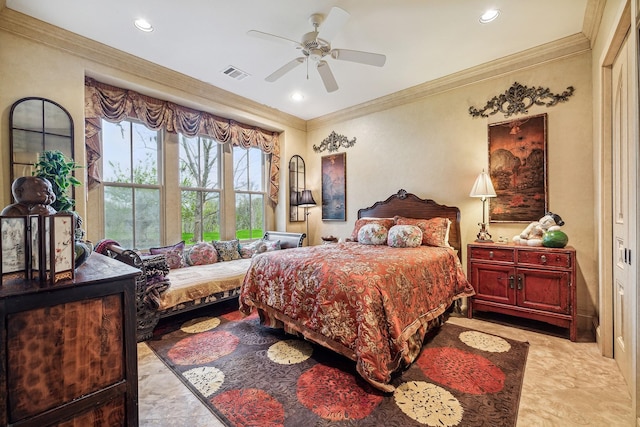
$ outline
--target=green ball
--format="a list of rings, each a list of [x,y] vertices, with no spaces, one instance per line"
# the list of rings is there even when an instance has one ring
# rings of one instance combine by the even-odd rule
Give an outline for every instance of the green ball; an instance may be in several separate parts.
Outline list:
[[[563,231],[559,230],[552,231],[548,231],[543,234],[542,240],[542,244],[544,247],[561,248],[565,247],[568,242],[568,237]]]

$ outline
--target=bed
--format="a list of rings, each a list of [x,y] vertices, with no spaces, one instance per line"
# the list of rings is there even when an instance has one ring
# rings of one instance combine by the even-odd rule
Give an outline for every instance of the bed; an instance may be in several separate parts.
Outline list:
[[[411,364],[419,354],[428,331],[441,325],[446,311],[457,299],[475,294],[463,272],[461,262],[460,213],[458,208],[441,205],[402,191],[359,211],[352,238],[361,240],[298,248],[292,250],[257,255],[252,261],[240,291],[239,303],[241,312],[248,315],[256,308],[264,325],[282,328],[335,351],[355,361],[357,370],[362,377],[375,387],[386,392],[395,390],[391,382],[394,372]],[[389,229],[393,225],[422,225],[426,223],[447,223],[445,238],[439,246],[395,247],[384,244],[371,244],[361,229],[380,231],[380,224]],[[423,236],[436,236],[427,229]],[[403,231],[416,229],[407,226]]]

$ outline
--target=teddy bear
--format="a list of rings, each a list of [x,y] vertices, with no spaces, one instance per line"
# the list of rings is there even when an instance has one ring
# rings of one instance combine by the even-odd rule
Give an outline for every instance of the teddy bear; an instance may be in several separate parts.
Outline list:
[[[513,242],[518,245],[539,246],[543,245],[543,236],[546,231],[550,231],[559,230],[562,225],[564,225],[564,222],[560,216],[551,212],[547,212],[539,221],[535,221],[529,224],[520,234],[513,237]]]

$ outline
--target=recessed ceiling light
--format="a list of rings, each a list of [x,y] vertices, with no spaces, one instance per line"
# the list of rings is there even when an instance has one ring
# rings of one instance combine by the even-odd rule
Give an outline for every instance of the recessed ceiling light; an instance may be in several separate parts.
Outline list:
[[[303,94],[299,92],[296,92],[291,95],[291,99],[295,101],[302,101],[304,98]]]
[[[135,27],[144,32],[152,32],[153,30],[153,26],[146,20],[141,18],[134,21],[134,23]]]
[[[494,20],[499,16],[500,12],[500,10],[496,9],[490,9],[488,10],[482,14],[479,20],[482,23],[488,23]]]

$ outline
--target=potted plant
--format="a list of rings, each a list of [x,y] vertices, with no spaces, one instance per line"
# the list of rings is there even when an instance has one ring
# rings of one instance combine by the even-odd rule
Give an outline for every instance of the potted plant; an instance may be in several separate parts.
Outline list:
[[[51,183],[56,199],[51,205],[57,212],[68,212],[74,215],[76,224],[75,231],[75,246],[76,258],[75,266],[77,267],[86,261],[91,251],[91,245],[84,242],[84,231],[82,228],[82,219],[75,211],[75,201],[71,196],[71,192],[72,188],[82,183],[73,175],[74,170],[83,167],[76,163],[73,159],[68,159],[61,151],[55,150],[49,151],[43,151],[34,165],[35,169],[33,175],[38,177],[45,178]]]
[[[73,176],[73,171],[82,167],[75,163],[75,161],[66,157],[63,153],[57,150],[43,151],[34,167],[35,167],[34,175],[49,180],[52,185],[53,191],[56,196],[56,200],[51,206],[58,212],[73,212],[75,207],[75,202],[71,197],[70,192],[73,187],[81,184],[80,181]]]

